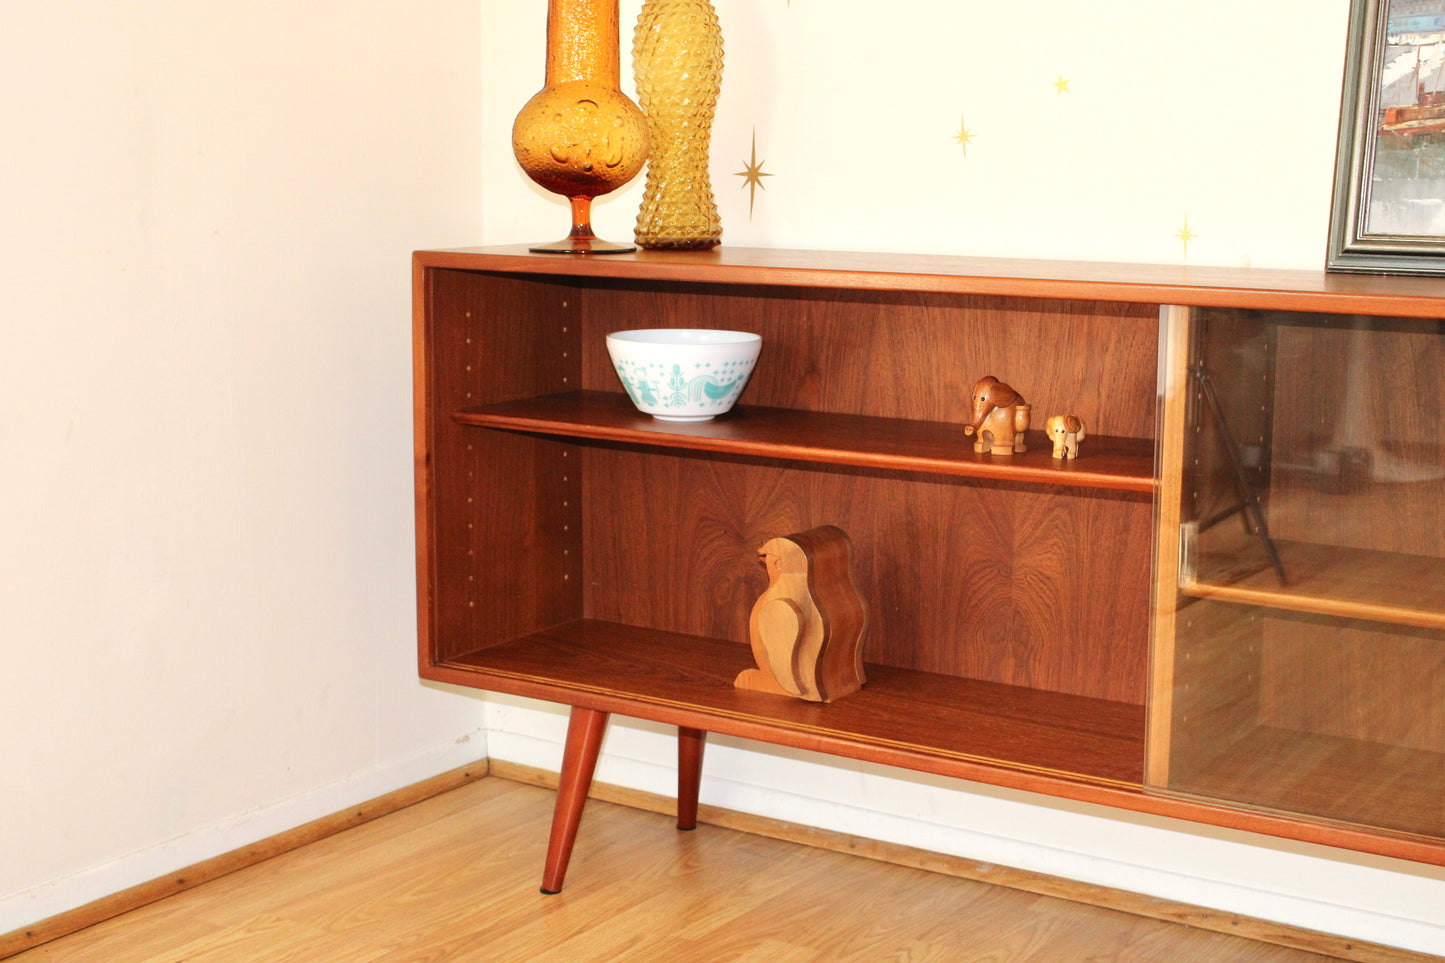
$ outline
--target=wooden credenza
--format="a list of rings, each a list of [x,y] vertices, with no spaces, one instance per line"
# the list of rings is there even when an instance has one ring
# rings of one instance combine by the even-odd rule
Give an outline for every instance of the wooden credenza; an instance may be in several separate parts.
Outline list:
[[[420,252],[414,256],[417,518],[421,677],[573,706],[545,890],[559,889],[609,713],[680,727],[680,825],[691,824],[707,731],[1079,800],[1445,865],[1445,506],[1445,281],[1415,278],[721,248],[707,253],[577,257],[533,255],[520,248]],[[733,688],[734,676],[751,665],[747,614],[767,582],[755,551],[768,538],[825,524],[839,525],[853,539],[855,576],[870,608],[865,689],[826,706]],[[660,423],[633,410],[605,354],[605,333],[635,327],[718,327],[761,333],[763,356],[738,408],[710,423]],[[1080,414],[1089,429],[1078,460],[1056,460],[1038,429],[1021,456],[977,455],[964,431],[973,383],[987,373],[1009,381],[1031,403],[1035,430],[1050,413]]]

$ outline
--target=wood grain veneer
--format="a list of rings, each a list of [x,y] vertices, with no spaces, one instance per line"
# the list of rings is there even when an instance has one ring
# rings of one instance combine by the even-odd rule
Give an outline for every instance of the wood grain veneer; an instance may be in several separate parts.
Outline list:
[[[586,614],[595,618],[746,643],[749,609],[767,583],[755,550],[772,535],[833,523],[851,534],[855,580],[871,605],[864,660],[929,672],[1143,704],[1147,649],[1150,504],[1135,497],[976,483],[959,479],[829,471],[598,448],[585,450]]]

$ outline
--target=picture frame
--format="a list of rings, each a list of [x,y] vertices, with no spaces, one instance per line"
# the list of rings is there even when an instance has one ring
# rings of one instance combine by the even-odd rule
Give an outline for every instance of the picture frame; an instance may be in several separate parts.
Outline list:
[[[1445,274],[1445,0],[1352,0],[1326,268],[1332,271],[1413,274]]]

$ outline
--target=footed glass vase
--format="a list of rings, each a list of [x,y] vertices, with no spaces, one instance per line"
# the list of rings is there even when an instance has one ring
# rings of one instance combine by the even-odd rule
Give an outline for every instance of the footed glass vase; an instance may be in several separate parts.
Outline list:
[[[640,171],[648,155],[649,134],[643,112],[620,90],[619,0],[548,0],[545,86],[525,104],[514,122],[512,135],[514,155],[527,175],[546,190],[569,198],[572,216],[572,232],[561,241],[531,247],[534,252],[593,254],[632,252],[636,247],[604,241],[594,235],[590,224],[592,199],[623,186]]]
[[[709,148],[713,119],[720,90],[723,60],[722,32],[712,3],[707,0],[644,0],[635,33],[633,53],[637,96],[648,121],[651,149],[644,195],[635,230],[636,243],[646,248],[675,249],[709,248],[720,243],[722,227],[709,176]]]

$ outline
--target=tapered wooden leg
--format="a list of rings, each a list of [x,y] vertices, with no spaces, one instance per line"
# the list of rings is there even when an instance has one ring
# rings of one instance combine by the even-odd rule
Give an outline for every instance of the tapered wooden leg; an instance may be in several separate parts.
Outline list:
[[[571,711],[541,892],[550,895],[560,892],[589,791],[609,717],[609,713],[574,706]]]
[[[705,730],[678,727],[678,765],[677,826],[679,830],[691,830],[696,828],[701,774],[706,735]]]

